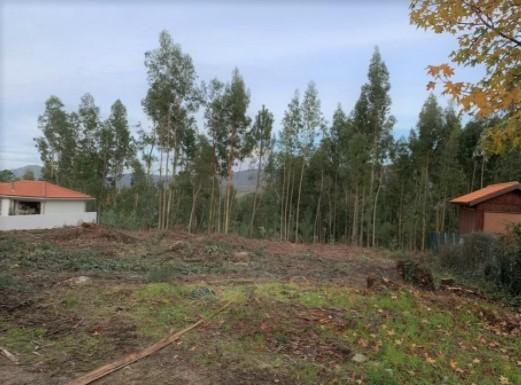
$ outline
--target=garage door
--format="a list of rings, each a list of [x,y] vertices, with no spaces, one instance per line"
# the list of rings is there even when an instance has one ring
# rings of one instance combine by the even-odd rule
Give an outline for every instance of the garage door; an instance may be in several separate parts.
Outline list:
[[[517,224],[521,224],[521,213],[514,213],[492,212],[484,212],[484,232],[493,233],[499,233],[504,234],[508,232],[512,225]]]

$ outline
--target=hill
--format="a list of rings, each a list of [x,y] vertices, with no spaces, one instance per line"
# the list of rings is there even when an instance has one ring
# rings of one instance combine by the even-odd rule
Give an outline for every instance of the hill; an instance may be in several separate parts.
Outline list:
[[[28,171],[32,171],[35,179],[37,179],[41,178],[42,172],[42,167],[38,165],[28,165],[18,168],[9,170],[12,171],[16,178],[22,178],[24,174]]]
[[[254,191],[255,189],[257,171],[253,169],[243,170],[235,172],[233,178],[234,186],[239,195],[246,194]],[[29,170],[33,172],[36,180],[42,177],[42,167],[38,165],[27,165],[22,167],[10,170],[14,173],[16,178],[22,178],[25,173]],[[132,174],[126,172],[118,184],[118,188],[130,187]],[[158,181],[159,179],[159,175],[153,175],[153,180]]]

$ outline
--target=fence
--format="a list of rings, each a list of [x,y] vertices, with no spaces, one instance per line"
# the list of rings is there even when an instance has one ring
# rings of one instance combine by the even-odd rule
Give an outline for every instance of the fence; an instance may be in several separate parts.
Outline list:
[[[438,251],[441,247],[455,245],[461,243],[462,239],[460,235],[456,233],[452,232],[444,232],[442,233],[434,232],[429,234],[427,245],[428,249],[435,250],[433,251]]]

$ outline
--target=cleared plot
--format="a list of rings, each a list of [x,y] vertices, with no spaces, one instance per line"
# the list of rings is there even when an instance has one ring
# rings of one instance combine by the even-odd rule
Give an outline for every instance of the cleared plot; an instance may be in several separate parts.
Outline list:
[[[383,253],[340,246],[310,246],[218,236],[203,237],[177,233],[162,235],[118,232],[95,227],[49,231],[4,233],[0,237],[0,345],[17,356],[19,366],[0,356],[0,377],[8,384],[62,384],[117,357],[141,348],[209,314],[227,301],[232,301],[232,307],[213,321],[187,334],[177,343],[97,382],[101,384],[357,384],[473,384],[521,383],[520,315],[498,303],[446,293],[421,291],[401,283],[376,291],[364,289],[366,274],[377,271],[395,281],[394,262]]]

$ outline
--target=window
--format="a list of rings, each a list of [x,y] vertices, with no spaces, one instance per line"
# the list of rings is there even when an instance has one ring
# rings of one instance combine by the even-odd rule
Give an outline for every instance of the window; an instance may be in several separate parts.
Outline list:
[[[37,201],[15,201],[15,210],[14,215],[39,215],[41,212],[41,202]]]

